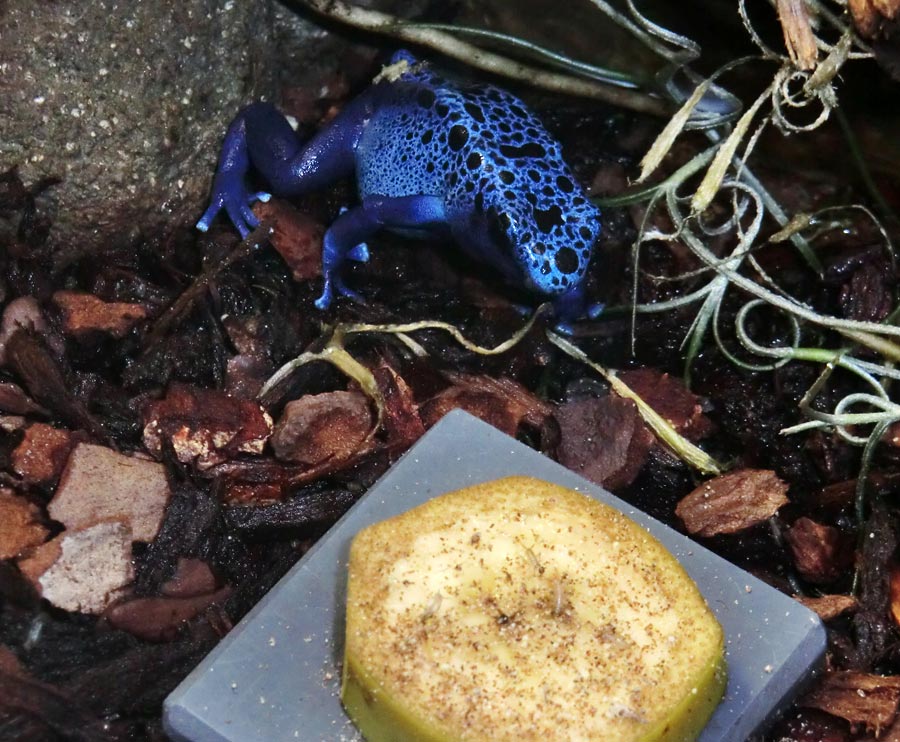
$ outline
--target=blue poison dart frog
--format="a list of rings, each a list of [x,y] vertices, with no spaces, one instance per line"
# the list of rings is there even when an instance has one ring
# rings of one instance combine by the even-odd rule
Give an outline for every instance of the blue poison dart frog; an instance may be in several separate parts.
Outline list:
[[[324,288],[315,305],[322,310],[329,306],[335,293],[361,299],[342,282],[341,267],[345,260],[367,261],[366,240],[381,228],[415,236],[430,235],[452,238],[468,255],[496,269],[507,281],[553,302],[560,323],[599,312],[599,305],[588,307],[582,288],[592,250],[601,230],[599,210],[586,196],[562,158],[560,146],[518,98],[494,86],[453,86],[403,50],[391,60],[398,75],[374,84],[344,108],[332,122],[304,145],[300,143],[287,120],[269,103],[257,103],[242,109],[227,131],[213,187],[211,204],[196,226],[205,232],[222,208],[244,238],[259,223],[249,207],[256,200],[268,200],[269,193],[250,193],[246,180],[251,168],[262,176],[274,194],[288,196],[309,192],[355,173],[361,203],[341,214],[325,233],[323,251]]]

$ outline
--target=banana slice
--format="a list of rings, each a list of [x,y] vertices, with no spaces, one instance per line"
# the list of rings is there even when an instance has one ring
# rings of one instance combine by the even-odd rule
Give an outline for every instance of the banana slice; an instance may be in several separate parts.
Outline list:
[[[655,538],[619,512],[577,492],[535,479],[515,476],[440,496],[406,513],[364,529],[354,539],[350,555],[342,702],[368,742],[511,742],[536,741],[669,742],[695,739],[724,693],[723,632],[692,581],[671,554]]]

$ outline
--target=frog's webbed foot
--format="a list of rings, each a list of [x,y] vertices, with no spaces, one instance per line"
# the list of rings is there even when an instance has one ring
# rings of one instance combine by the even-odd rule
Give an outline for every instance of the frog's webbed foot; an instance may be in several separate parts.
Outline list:
[[[250,193],[243,181],[243,177],[235,173],[222,172],[215,180],[209,206],[196,225],[197,229],[206,233],[219,212],[224,210],[226,214],[243,239],[254,229],[259,225],[259,221],[250,206],[257,201],[266,202],[270,200],[271,194],[264,192]]]
[[[573,322],[582,318],[595,319],[599,317],[604,309],[605,305],[597,302],[588,302],[584,294],[583,287],[579,285],[556,298],[553,303],[554,311],[558,321],[554,329],[561,334],[571,336],[574,332]]]
[[[397,197],[370,196],[364,199],[361,205],[341,213],[324,235],[322,259],[324,283],[322,292],[315,302],[316,308],[323,310],[329,307],[336,293],[362,302],[362,297],[344,285],[340,272],[345,260],[350,259],[365,262],[370,254],[365,240],[383,228],[410,228],[425,229],[446,223],[443,200],[434,196],[419,196]]]

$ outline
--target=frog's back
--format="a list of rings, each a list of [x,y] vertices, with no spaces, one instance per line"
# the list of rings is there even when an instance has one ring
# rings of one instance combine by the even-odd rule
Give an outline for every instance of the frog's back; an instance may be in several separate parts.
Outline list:
[[[357,149],[357,171],[360,196],[379,195],[393,197],[431,195],[443,198],[449,223],[462,245],[509,273],[520,273],[533,288],[549,294],[563,293],[583,279],[600,226],[598,210],[587,199],[563,159],[561,148],[524,104],[512,94],[492,86],[454,86],[433,73],[427,66],[417,65],[394,82],[381,85],[378,102]],[[504,240],[491,233],[490,211],[501,224],[514,225],[518,232]]]

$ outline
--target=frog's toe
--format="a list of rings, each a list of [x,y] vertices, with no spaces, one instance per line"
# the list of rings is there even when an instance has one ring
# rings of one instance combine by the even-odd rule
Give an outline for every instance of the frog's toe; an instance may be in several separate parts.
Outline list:
[[[367,243],[362,242],[357,245],[347,253],[347,258],[356,262],[367,263],[370,258],[370,252]]]
[[[364,297],[359,293],[347,287],[341,278],[335,278],[334,282],[334,286],[338,293],[342,296],[361,303],[365,303]]]
[[[411,65],[416,64],[418,61],[412,53],[405,49],[400,49],[393,54],[390,60],[390,64],[395,64],[404,61]]]
[[[322,292],[318,298],[314,301],[315,307],[321,311],[327,310],[330,306],[332,302],[333,294],[331,283],[331,281],[326,277]]]
[[[605,308],[605,303],[596,302],[589,305],[586,310],[585,315],[590,319],[597,319],[603,312]]]

